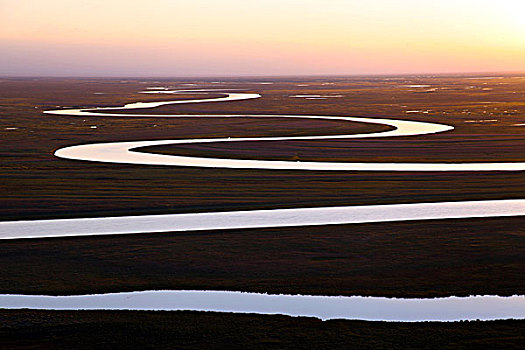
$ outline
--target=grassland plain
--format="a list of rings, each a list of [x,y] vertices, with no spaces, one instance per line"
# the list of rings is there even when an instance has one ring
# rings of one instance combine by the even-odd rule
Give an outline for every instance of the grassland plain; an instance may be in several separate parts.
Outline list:
[[[524,161],[525,152],[525,94],[525,78],[508,76],[500,79],[465,79],[461,77],[426,77],[275,79],[272,85],[261,85],[249,79],[212,84],[208,82],[71,79],[1,79],[0,84],[0,131],[2,135],[0,175],[1,220],[101,216],[256,209],[494,199],[525,198],[524,172],[439,173],[379,172],[308,172],[179,168],[89,163],[57,159],[52,154],[57,148],[77,144],[105,141],[174,138],[342,134],[385,130],[385,127],[333,121],[266,118],[220,119],[79,118],[42,115],[42,110],[64,107],[117,106],[127,102],[174,99],[170,97],[139,94],[146,86],[245,89],[263,94],[261,100],[162,107],[146,113],[230,113],[340,115],[421,120],[455,125],[454,132],[411,138],[358,140],[231,143],[153,147],[149,149],[160,153],[242,158],[344,161]],[[1,293],[70,294],[151,289],[222,289],[282,293],[419,297],[480,294],[524,294],[525,255],[523,217],[313,227],[154,234],[128,236],[2,241],[0,285]],[[7,344],[17,337],[27,339],[27,347],[45,345],[52,335],[58,343],[84,339],[96,327],[108,340],[136,327],[167,336],[209,344],[226,344],[240,334],[252,336],[268,346],[339,344],[416,348],[442,346],[461,348],[521,344],[524,332],[524,321],[410,325],[341,321],[320,323],[315,320],[269,316],[182,313],[115,313],[2,311],[3,322],[0,331]],[[203,324],[199,339],[183,332],[180,323]],[[287,330],[265,340],[269,328]],[[295,95],[343,96],[339,97],[299,97]],[[176,95],[184,99],[201,95]],[[227,333],[222,327],[234,323]],[[410,85],[431,85],[425,88]]]
[[[195,312],[180,312],[80,311],[76,312],[58,311],[5,310],[0,312],[0,342],[5,349],[137,349],[200,349],[204,348],[221,349],[284,349],[448,349],[452,350],[475,349],[521,349],[525,338],[522,321],[511,321],[438,323],[394,323],[334,320],[325,322],[311,318],[296,318],[284,316],[250,315],[239,315],[223,313]]]

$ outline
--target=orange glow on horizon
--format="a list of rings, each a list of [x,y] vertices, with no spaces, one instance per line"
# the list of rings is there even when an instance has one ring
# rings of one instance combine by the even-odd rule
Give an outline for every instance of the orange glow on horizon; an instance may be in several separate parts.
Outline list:
[[[0,57],[0,74],[72,75],[77,67],[79,73],[94,75],[207,75],[343,74],[491,71],[525,71],[525,4],[520,0],[503,0],[496,2],[486,0],[444,1],[430,3],[412,0],[372,0],[366,3],[340,0],[323,1],[303,0],[268,0],[264,2],[194,0],[185,1],[154,0],[147,2],[132,2],[121,0],[78,2],[55,0],[36,2],[29,0],[4,0],[0,5],[0,42],[7,53]]]

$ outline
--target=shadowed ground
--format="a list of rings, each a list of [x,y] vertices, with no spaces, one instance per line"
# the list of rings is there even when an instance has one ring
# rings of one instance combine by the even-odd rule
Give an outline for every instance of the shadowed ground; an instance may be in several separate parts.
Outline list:
[[[525,321],[468,322],[454,323],[416,323],[408,324],[336,320],[323,322],[317,319],[280,316],[238,315],[218,313],[174,312],[94,312],[86,311],[76,312],[4,310],[0,312],[0,341],[6,348],[29,349],[117,349],[121,348],[188,349],[217,348],[238,349],[281,349],[285,348],[302,349],[467,349],[521,349],[525,339]]]

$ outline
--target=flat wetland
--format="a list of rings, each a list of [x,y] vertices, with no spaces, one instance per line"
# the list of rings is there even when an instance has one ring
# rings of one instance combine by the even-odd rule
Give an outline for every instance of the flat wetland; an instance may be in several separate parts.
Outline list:
[[[0,79],[0,131],[2,135],[0,175],[1,220],[64,218],[306,207],[525,198],[525,172],[400,172],[286,171],[187,168],[96,163],[58,159],[52,153],[64,146],[101,142],[191,138],[349,134],[389,130],[384,126],[329,120],[288,119],[272,117],[244,118],[167,118],[73,117],[41,114],[43,110],[78,107],[119,106],[130,102],[219,97],[219,91],[208,94],[141,94],[147,87],[162,86],[177,90],[214,89],[260,93],[263,97],[257,100],[165,106],[131,113],[180,114],[274,114],[353,116],[427,121],[452,125],[456,129],[442,134],[382,139],[212,143],[149,147],[143,151],[169,154],[247,159],[360,162],[525,162],[525,89],[525,76],[508,76],[497,79],[467,79],[462,76],[435,76],[272,79],[273,84],[261,84],[257,79],[226,79],[222,82],[143,79]],[[525,294],[525,221],[524,217],[363,224],[275,229],[259,229],[1,241],[0,293],[47,294],[62,295],[158,289],[209,289],[275,293],[417,297]],[[409,324],[349,321],[321,321],[306,318],[186,312],[65,312],[0,310],[0,342],[13,346],[16,337],[25,339],[27,347],[83,347],[74,340],[102,339],[111,340],[134,331],[128,340],[147,336],[159,349],[181,339],[180,348],[200,347],[215,339],[218,345],[243,347],[250,338],[270,348],[291,346],[306,347],[469,348],[517,347],[524,342],[525,321],[512,321]],[[88,334],[104,334],[98,338],[89,339]],[[325,97],[293,97],[307,95]]]

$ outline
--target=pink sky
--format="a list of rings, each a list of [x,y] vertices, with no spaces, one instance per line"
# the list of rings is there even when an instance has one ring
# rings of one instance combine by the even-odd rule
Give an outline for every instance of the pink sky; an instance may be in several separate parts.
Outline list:
[[[347,0],[276,0],[254,1],[228,0],[194,0],[190,1],[164,0],[139,1],[109,0],[74,1],[66,0],[0,0],[0,75],[107,76],[193,76],[329,74],[372,74],[525,71],[525,3],[521,0],[501,0],[497,2],[485,0],[442,1],[388,0],[353,1]]]

